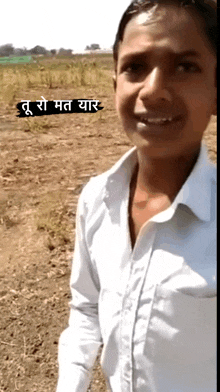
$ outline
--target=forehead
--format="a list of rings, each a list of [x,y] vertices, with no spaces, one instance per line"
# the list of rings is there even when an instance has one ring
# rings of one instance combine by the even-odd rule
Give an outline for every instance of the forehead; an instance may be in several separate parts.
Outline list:
[[[203,28],[203,21],[195,11],[183,8],[180,8],[174,5],[159,5],[158,7],[140,14],[132,18],[125,27],[123,40],[119,46],[119,61],[121,56],[130,52],[150,50],[154,48],[158,48],[170,50],[174,52],[181,52],[189,50],[195,50],[205,54],[211,54],[212,51],[211,46]]]

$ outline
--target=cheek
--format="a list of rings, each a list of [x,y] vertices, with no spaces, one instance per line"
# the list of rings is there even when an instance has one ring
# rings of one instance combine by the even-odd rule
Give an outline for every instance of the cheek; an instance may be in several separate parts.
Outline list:
[[[116,110],[121,117],[128,116],[133,114],[136,101],[137,97],[137,92],[134,88],[133,86],[119,82],[116,90],[115,99]]]
[[[187,124],[189,134],[193,133],[195,137],[202,135],[207,127],[211,117],[214,112],[214,106],[215,96],[212,91],[208,89],[202,88],[198,86],[198,88],[191,89],[185,96],[182,92],[182,99],[185,104]]]
[[[214,86],[210,88],[211,82],[207,87],[206,83],[195,83],[190,86],[181,89],[179,85],[176,91],[176,97],[180,99],[180,103],[181,101],[184,109],[185,106],[186,116],[192,121],[198,121],[200,124],[203,120],[204,124],[208,118],[213,114],[216,103],[216,89]]]
[[[191,93],[191,97],[190,101],[192,105],[192,108],[195,110],[204,111],[202,110],[209,111],[213,101],[214,97],[214,96],[211,91],[210,91],[206,89],[197,89]]]
[[[204,114],[212,112],[213,106],[215,104],[216,100],[216,90],[215,83],[213,77],[210,76],[206,78],[201,82],[195,83],[191,85],[191,88],[187,88],[186,93],[182,92],[188,102],[188,105],[190,105],[192,109],[192,110],[199,111]]]

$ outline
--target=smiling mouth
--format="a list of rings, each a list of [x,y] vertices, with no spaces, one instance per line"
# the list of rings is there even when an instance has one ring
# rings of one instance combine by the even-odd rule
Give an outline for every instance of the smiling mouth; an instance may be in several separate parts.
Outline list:
[[[139,116],[138,119],[139,122],[144,124],[155,125],[165,125],[170,124],[178,120],[180,117],[174,116],[164,117],[149,117]]]

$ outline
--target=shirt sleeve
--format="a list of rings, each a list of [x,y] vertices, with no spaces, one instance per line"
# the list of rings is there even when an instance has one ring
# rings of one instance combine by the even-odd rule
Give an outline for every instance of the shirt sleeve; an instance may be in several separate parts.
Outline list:
[[[69,323],[69,327],[60,336],[58,357],[59,367],[59,375],[58,379],[57,392],[86,392],[90,382],[91,369],[95,361],[100,346],[102,342],[98,318],[98,307],[99,285],[98,274],[94,265],[92,264],[86,242],[86,213],[87,207],[84,201],[84,192],[87,187],[85,187],[79,199],[76,223],[76,237],[72,271],[70,280],[72,297]]]

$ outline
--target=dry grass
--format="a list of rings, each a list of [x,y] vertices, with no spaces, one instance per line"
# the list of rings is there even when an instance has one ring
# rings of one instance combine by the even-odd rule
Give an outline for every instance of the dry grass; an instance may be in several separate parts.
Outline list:
[[[25,123],[24,130],[25,132],[40,133],[45,133],[51,128],[51,124],[47,117],[39,118],[30,118],[32,117],[25,119]]]
[[[109,68],[100,65],[97,60],[88,57],[80,59],[61,61],[57,59],[52,60],[43,64],[30,64],[22,66],[20,65],[10,65],[0,67],[0,102],[5,103],[9,106],[13,106],[19,93],[25,90],[44,88],[51,89],[74,87],[75,88],[85,86],[91,87],[99,84],[99,86],[109,84]]]
[[[72,217],[72,213],[68,205],[65,201],[65,195],[59,192],[50,192],[45,195],[42,200],[39,204],[35,214],[36,224],[38,230],[44,231],[48,234],[47,245],[50,250],[52,250],[58,247],[66,244],[70,242],[72,236],[71,233],[72,226],[69,221],[68,217]]]

